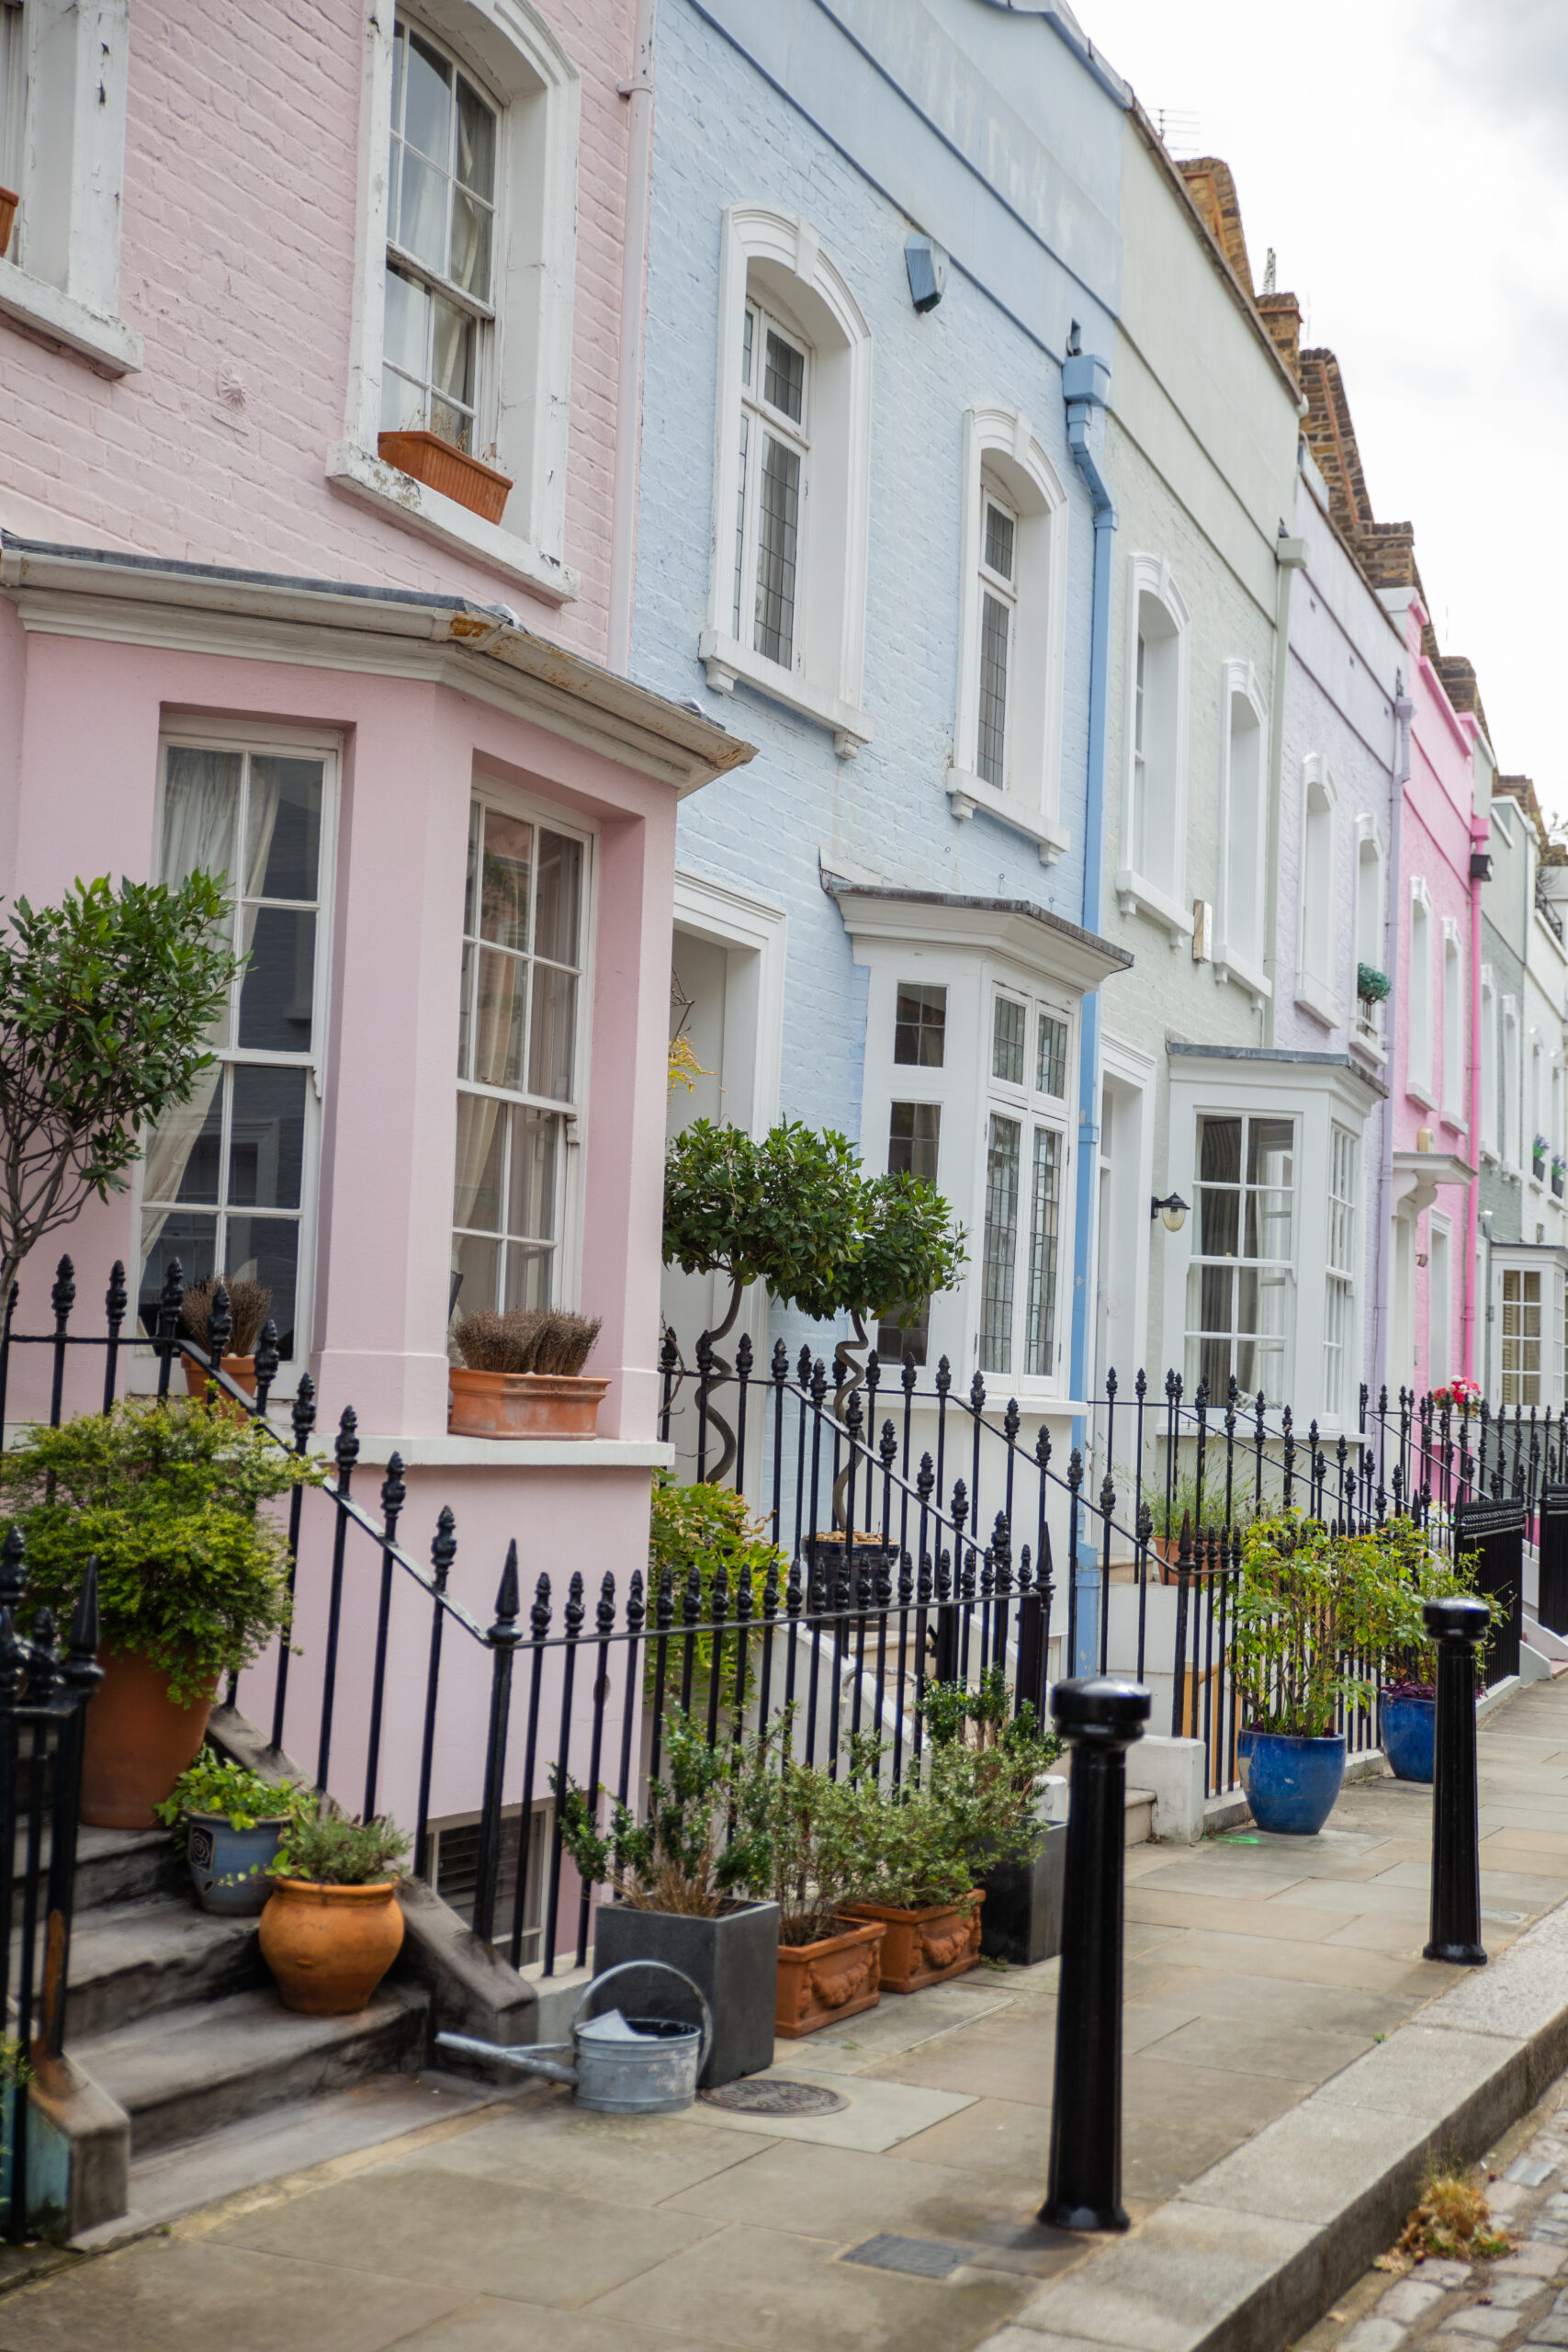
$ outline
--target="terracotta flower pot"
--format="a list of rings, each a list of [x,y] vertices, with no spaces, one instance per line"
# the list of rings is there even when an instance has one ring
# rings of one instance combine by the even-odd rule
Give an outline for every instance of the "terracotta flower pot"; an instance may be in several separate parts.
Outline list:
[[[4,257],[8,251],[20,195],[5,187],[0,187],[0,257]]]
[[[973,1892],[968,1911],[957,1905],[909,1909],[863,1902],[846,1906],[845,1917],[885,1922],[886,1933],[881,1951],[880,1990],[908,1994],[965,1973],[979,1962],[983,1891]]]
[[[378,451],[383,460],[493,523],[500,523],[513,482],[511,479],[426,430],[380,432]]]
[[[243,1356],[226,1354],[221,1360],[221,1369],[247,1396],[254,1400],[256,1394],[255,1359],[254,1354]],[[199,1401],[206,1399],[209,1376],[206,1368],[186,1356],[181,1356],[187,1395]],[[243,1408],[220,1386],[216,1386],[216,1400],[220,1405],[226,1404],[236,1418],[243,1418]]]
[[[840,1923],[842,1931],[804,1946],[779,1945],[775,2031],[781,2038],[798,2038],[877,2006],[880,1999],[880,1953],[886,1925],[878,1921]]]
[[[596,1435],[599,1407],[611,1384],[607,1377],[505,1374],[452,1366],[449,1370],[449,1431],[493,1439],[592,1439]]]
[[[154,1806],[171,1796],[177,1779],[195,1760],[204,1737],[216,1683],[186,1707],[169,1698],[167,1673],[138,1654],[99,1652],[104,1676],[85,1709],[80,1815],[89,1826],[128,1829],[154,1826]]]
[[[337,1885],[279,1878],[261,1917],[260,1946],[286,2008],[317,2017],[351,2014],[364,2008],[398,1954],[403,1941],[404,1921],[393,1881],[360,1885]]]

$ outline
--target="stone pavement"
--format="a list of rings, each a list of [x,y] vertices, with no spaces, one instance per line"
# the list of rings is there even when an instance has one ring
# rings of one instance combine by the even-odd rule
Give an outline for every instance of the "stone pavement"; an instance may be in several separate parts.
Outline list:
[[[613,2119],[579,2114],[566,2092],[543,2084],[188,2214],[168,2232],[66,2266],[0,2300],[0,2352],[284,2352],[318,2345],[336,2352],[669,2352],[671,2346],[968,2352],[1010,2324],[1008,2343],[1034,2343],[1029,2307],[1045,2281],[1076,2267],[1089,2290],[1104,2240],[1065,2238],[1037,2227],[1048,2154],[1056,1966],[985,1971],[848,2021],[839,2036],[779,2045],[777,2075],[834,2086],[849,2105],[826,2117],[741,2117],[702,2105],[681,2118]],[[1311,1841],[1234,1832],[1194,1849],[1146,1846],[1128,1854],[1124,2188],[1135,2222],[1402,2025],[1456,1975],[1418,1957],[1427,1929],[1429,1792],[1384,1779],[1347,1789],[1325,1834]],[[1494,1952],[1568,1894],[1568,1684],[1525,1690],[1481,1729],[1484,1935]]]

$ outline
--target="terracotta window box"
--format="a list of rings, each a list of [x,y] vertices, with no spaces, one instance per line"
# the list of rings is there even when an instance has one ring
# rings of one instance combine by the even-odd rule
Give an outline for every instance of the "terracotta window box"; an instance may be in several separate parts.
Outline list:
[[[913,1910],[863,1902],[846,1906],[845,1918],[882,1921],[886,1925],[881,1961],[880,1989],[906,1995],[951,1979],[976,1968],[980,1958],[982,1891],[972,1894],[967,1912],[962,1905],[937,1905]]]
[[[403,430],[379,433],[378,447],[381,459],[491,522],[500,523],[513,482],[512,479],[426,430]]]
[[[799,2038],[880,2005],[880,1954],[886,1926],[881,1920],[863,1921],[841,1920],[841,1932],[802,1946],[779,1945],[775,2022],[775,2033],[781,2038]]]
[[[609,1378],[581,1374],[572,1376],[477,1371],[455,1365],[449,1367],[449,1432],[496,1439],[551,1439],[591,1440],[596,1436],[598,1409],[611,1384]]]

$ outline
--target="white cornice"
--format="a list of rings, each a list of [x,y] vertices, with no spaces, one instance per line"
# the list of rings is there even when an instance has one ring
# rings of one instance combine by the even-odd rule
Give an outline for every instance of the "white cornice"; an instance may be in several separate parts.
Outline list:
[[[1001,956],[1041,974],[1089,990],[1127,967],[1133,959],[1123,951],[1071,922],[1019,901],[989,901],[935,893],[858,888],[825,873],[824,885],[839,904],[847,929],[856,940],[933,943]]]

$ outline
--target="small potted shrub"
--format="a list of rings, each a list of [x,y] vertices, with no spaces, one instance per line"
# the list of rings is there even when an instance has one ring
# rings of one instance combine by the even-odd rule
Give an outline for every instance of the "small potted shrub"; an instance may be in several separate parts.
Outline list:
[[[404,1938],[404,1920],[396,1897],[411,1840],[382,1815],[363,1824],[313,1809],[298,1814],[269,1869],[274,1888],[261,1916],[260,1946],[285,2007],[316,2017],[350,2014],[364,2008],[397,1956]]]
[[[920,1708],[928,1736],[935,1743],[959,1741],[976,1748],[1001,1785],[997,1794],[1008,1815],[1002,1826],[1009,1849],[984,1869],[981,1949],[984,1955],[1026,1966],[1044,1961],[1060,1951],[1066,1838],[1066,1822],[1052,1826],[1044,1818],[1043,1776],[1061,1756],[1061,1739],[1053,1732],[1042,1734],[1031,1702],[1011,1713],[1005,1669],[993,1664],[974,1689],[958,1682],[929,1687]]]
[[[321,1484],[324,1469],[284,1450],[255,1422],[238,1423],[220,1405],[128,1397],[105,1415],[82,1415],[56,1429],[34,1425],[24,1442],[0,1455],[0,1517],[10,1518],[26,1540],[28,1599],[68,1623],[87,1560],[97,1556],[103,1679],[85,1712],[81,1808],[84,1822],[116,1828],[148,1828],[200,1748],[219,1679],[243,1669],[288,1623],[288,1550],[285,1530],[261,1506],[303,1483]]]
[[[1546,1179],[1549,1151],[1548,1139],[1542,1135],[1537,1134],[1532,1140],[1532,1173],[1536,1182],[1542,1182]]]
[[[1293,1511],[1254,1524],[1247,1532],[1235,1606],[1233,1660],[1237,1693],[1249,1719],[1237,1742],[1238,1761],[1253,1816],[1259,1829],[1277,1834],[1316,1835],[1330,1815],[1343,1780],[1347,1742],[1335,1727],[1338,1710],[1369,1706],[1374,1687],[1365,1675],[1349,1670],[1350,1661],[1374,1654],[1382,1624],[1383,1564],[1375,1545],[1334,1532]]]
[[[313,1806],[315,1798],[294,1782],[273,1782],[204,1747],[194,1764],[180,1776],[170,1797],[155,1807],[159,1818],[175,1831],[176,1844],[183,1844],[200,1906],[211,1913],[232,1916],[260,1914],[272,1892],[268,1871],[290,1825],[304,1804]]]
[[[865,1754],[852,1753],[851,1770],[836,1778],[787,1754],[769,1790],[769,1880],[766,1885],[778,1908],[778,1968],[774,2032],[783,2039],[799,2038],[878,2006],[885,1920],[846,1917],[847,1907],[874,1883],[875,1817],[883,1802],[876,1777],[876,1742],[871,1738]]]
[[[608,1885],[618,1899],[595,1913],[594,1957],[597,1974],[625,1961],[657,1960],[677,1968],[702,1989],[713,2018],[713,2039],[702,2083],[713,2087],[768,2066],[773,2060],[780,1907],[773,1901],[748,1900],[746,1891],[771,1880],[769,1755],[780,1728],[739,1745],[726,1738],[710,1749],[703,1727],[675,1706],[665,1720],[665,1774],[649,1784],[647,1815],[640,1824],[616,1802],[607,1835],[598,1826],[601,1790],[590,1794],[552,1769],[563,1845],[587,1885]],[[638,2003],[657,2016],[661,1996],[652,1992]]]
[[[601,1329],[599,1320],[553,1309],[476,1310],[457,1319],[451,1337],[461,1362],[449,1368],[449,1429],[455,1433],[493,1438],[591,1439],[596,1434],[598,1409],[611,1381],[581,1372]]]
[[[1380,1670],[1379,1706],[1380,1745],[1394,1777],[1417,1783],[1432,1784],[1435,1769],[1436,1646],[1424,1623],[1423,1604],[1429,1600],[1474,1595],[1474,1561],[1453,1564],[1430,1550],[1420,1532],[1401,1518],[1361,1541],[1377,1546],[1383,1570],[1379,1599],[1375,1646]],[[1477,1649],[1477,1673],[1482,1676],[1485,1645]]]
[[[383,461],[493,523],[500,523],[513,480],[430,430],[420,428],[382,431],[378,435],[378,453]]]
[[[222,1285],[228,1295],[231,1326],[227,1350],[221,1360],[221,1370],[252,1399],[256,1394],[254,1351],[271,1308],[270,1289],[245,1277],[233,1280],[219,1272],[191,1286],[184,1292],[179,1320],[179,1332],[209,1353],[209,1332],[215,1292]],[[181,1355],[187,1394],[200,1399],[213,1385],[206,1369],[188,1356]]]

